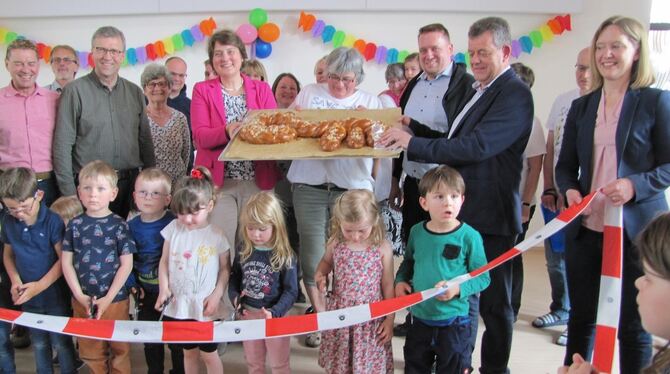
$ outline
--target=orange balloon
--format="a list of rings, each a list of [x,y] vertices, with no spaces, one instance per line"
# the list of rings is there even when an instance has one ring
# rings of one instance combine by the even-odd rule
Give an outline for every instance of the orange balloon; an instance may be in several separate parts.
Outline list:
[[[258,36],[263,42],[271,43],[275,41],[279,38],[280,34],[280,29],[276,24],[272,23],[265,23],[259,27],[258,32]]]

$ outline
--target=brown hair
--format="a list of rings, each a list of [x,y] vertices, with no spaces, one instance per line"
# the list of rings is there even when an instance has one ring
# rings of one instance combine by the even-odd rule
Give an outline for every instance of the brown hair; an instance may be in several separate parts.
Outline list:
[[[241,55],[243,60],[245,60],[248,58],[244,44],[237,34],[231,30],[224,29],[216,32],[210,38],[208,42],[208,56],[210,61],[213,61],[213,57],[214,49],[217,43],[224,45],[231,45],[237,47]]]
[[[332,217],[330,221],[330,236],[329,241],[335,240],[340,242],[345,240],[342,233],[341,227],[342,223],[351,223],[364,221],[368,221],[372,226],[372,230],[369,239],[370,244],[377,246],[381,245],[385,239],[385,233],[386,231],[375,196],[371,191],[364,189],[353,189],[345,192],[338,197],[335,201],[332,208]]]
[[[651,64],[648,40],[648,31],[644,28],[640,22],[632,18],[620,16],[612,16],[604,21],[597,30],[591,42],[590,59],[590,63],[592,75],[592,85],[591,92],[601,88],[603,84],[603,78],[596,66],[595,56],[597,40],[606,27],[613,26],[618,27],[622,33],[626,35],[632,44],[636,46],[638,50],[638,60],[633,62],[630,79],[630,87],[634,89],[649,87],[655,82],[655,78]]]
[[[440,23],[432,23],[434,24],[429,24],[424,26],[419,29],[419,33],[418,34],[419,36],[425,33],[434,32],[438,32],[443,33],[446,37],[449,42],[450,40],[450,36],[449,32],[445,26]]]
[[[9,168],[0,175],[0,198],[5,198],[15,200],[20,202],[36,195],[37,189],[37,180],[35,174],[31,169],[22,167]]]
[[[256,59],[244,60],[241,67],[242,72],[250,77],[255,74],[261,78],[261,81],[267,81],[267,74],[265,69],[262,63]]]
[[[68,221],[79,215],[80,215],[84,212],[83,207],[80,201],[76,196],[72,195],[73,196],[62,196],[55,200],[50,207],[52,211],[60,216],[63,221]]]
[[[75,63],[79,66],[79,58],[77,53],[75,49],[72,47],[68,45],[57,45],[53,47],[51,51],[50,62],[51,64],[53,61],[53,53],[59,49],[67,51],[73,55]]]
[[[531,88],[534,86],[535,76],[533,71],[531,68],[520,62],[516,62],[509,65],[515,72],[519,78]]]
[[[39,61],[39,55],[38,50],[36,46],[32,41],[25,39],[16,39],[10,43],[7,48],[6,52],[5,61],[9,61],[10,56],[12,50],[20,49],[33,50],[36,55]]]
[[[215,200],[214,187],[211,174],[209,170],[203,166],[196,166],[188,176],[183,176],[177,181],[171,204],[171,210],[176,214],[192,214],[206,207],[209,202]]]
[[[465,184],[463,179],[459,172],[449,166],[441,165],[430,170],[422,177],[419,183],[419,192],[420,196],[425,198],[428,193],[437,189],[441,184],[463,195],[465,192]]]

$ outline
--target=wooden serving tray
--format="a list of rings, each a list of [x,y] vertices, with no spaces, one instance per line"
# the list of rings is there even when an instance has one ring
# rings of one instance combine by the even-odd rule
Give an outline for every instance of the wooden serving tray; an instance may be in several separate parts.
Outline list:
[[[288,143],[259,145],[245,142],[235,136],[228,144],[219,157],[220,161],[257,160],[282,160],[305,159],[325,159],[369,157],[374,158],[391,158],[398,157],[401,151],[395,150],[376,149],[367,146],[357,149],[352,149],[343,144],[338,150],[331,152],[321,151],[317,138],[299,138]],[[401,114],[400,108],[392,108],[392,109],[359,110],[316,109],[295,111],[298,116],[307,120],[314,121],[350,118],[348,117],[363,118],[380,121],[389,126],[399,126],[397,121]],[[284,109],[260,110],[250,112],[244,122],[249,121],[259,114],[280,112],[290,110]]]

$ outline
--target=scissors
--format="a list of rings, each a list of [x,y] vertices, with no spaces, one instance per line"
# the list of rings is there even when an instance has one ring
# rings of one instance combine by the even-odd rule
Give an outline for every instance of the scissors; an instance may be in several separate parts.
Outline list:
[[[96,297],[94,296],[90,298],[89,305],[89,318],[91,319],[95,319],[98,311],[98,307],[96,303],[95,305]]]
[[[161,312],[158,321],[162,321],[166,307],[174,300],[174,295],[172,295],[166,299],[161,306]]]
[[[139,320],[138,315],[139,315],[140,307],[140,300],[136,293],[131,293],[131,295],[133,299],[134,305],[134,307],[132,311],[132,320],[136,320],[135,321]]]

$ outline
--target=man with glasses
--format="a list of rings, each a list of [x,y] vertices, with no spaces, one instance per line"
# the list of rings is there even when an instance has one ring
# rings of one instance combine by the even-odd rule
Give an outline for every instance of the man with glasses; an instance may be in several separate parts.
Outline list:
[[[187,167],[187,171],[191,170],[193,165],[195,148],[194,150],[190,114],[191,99],[186,95],[187,88],[185,80],[187,76],[187,64],[183,59],[177,56],[172,56],[166,60],[165,65],[172,79],[172,86],[167,101],[168,106],[184,114],[187,120],[191,138],[191,155],[190,155]]]
[[[63,87],[74,80],[79,67],[79,61],[76,51],[70,45],[57,45],[51,50],[50,62],[54,76],[54,81],[46,88],[61,94]]]
[[[475,93],[456,117],[445,135],[440,138],[429,138],[411,135],[400,129],[389,129],[382,137],[382,144],[394,144],[406,149],[408,159],[445,164],[455,167],[462,175],[467,187],[459,219],[475,228],[482,236],[487,259],[492,260],[513,247],[517,236],[521,231],[521,204],[519,193],[523,153],[531,132],[534,108],[532,95],[528,86],[520,80],[510,67],[511,47],[511,36],[508,23],[500,17],[488,17],[476,21],[468,30],[468,51],[475,82],[473,86]],[[506,262],[490,272],[491,282],[489,287],[480,294],[479,310],[486,327],[482,339],[480,373],[509,373],[508,364],[511,349],[514,317],[511,301],[512,269],[511,262]],[[419,126],[410,123],[409,128],[416,134],[422,130]],[[477,298],[470,297],[471,305],[477,306]],[[476,325],[477,317],[471,318],[471,324]],[[472,335],[473,348],[476,335]]]
[[[145,98],[142,89],[133,83],[119,76],[119,70],[125,54],[125,37],[121,31],[111,26],[105,26],[98,29],[92,37],[92,53],[94,68],[92,72],[70,83],[63,89],[60,100],[53,146],[54,168],[61,192],[66,196],[76,194],[76,175],[84,165],[91,161],[101,160],[106,162],[116,169],[118,177],[118,196],[109,206],[112,211],[125,218],[130,208],[132,191],[135,179],[140,168],[155,166],[155,155],[145,105]]]

